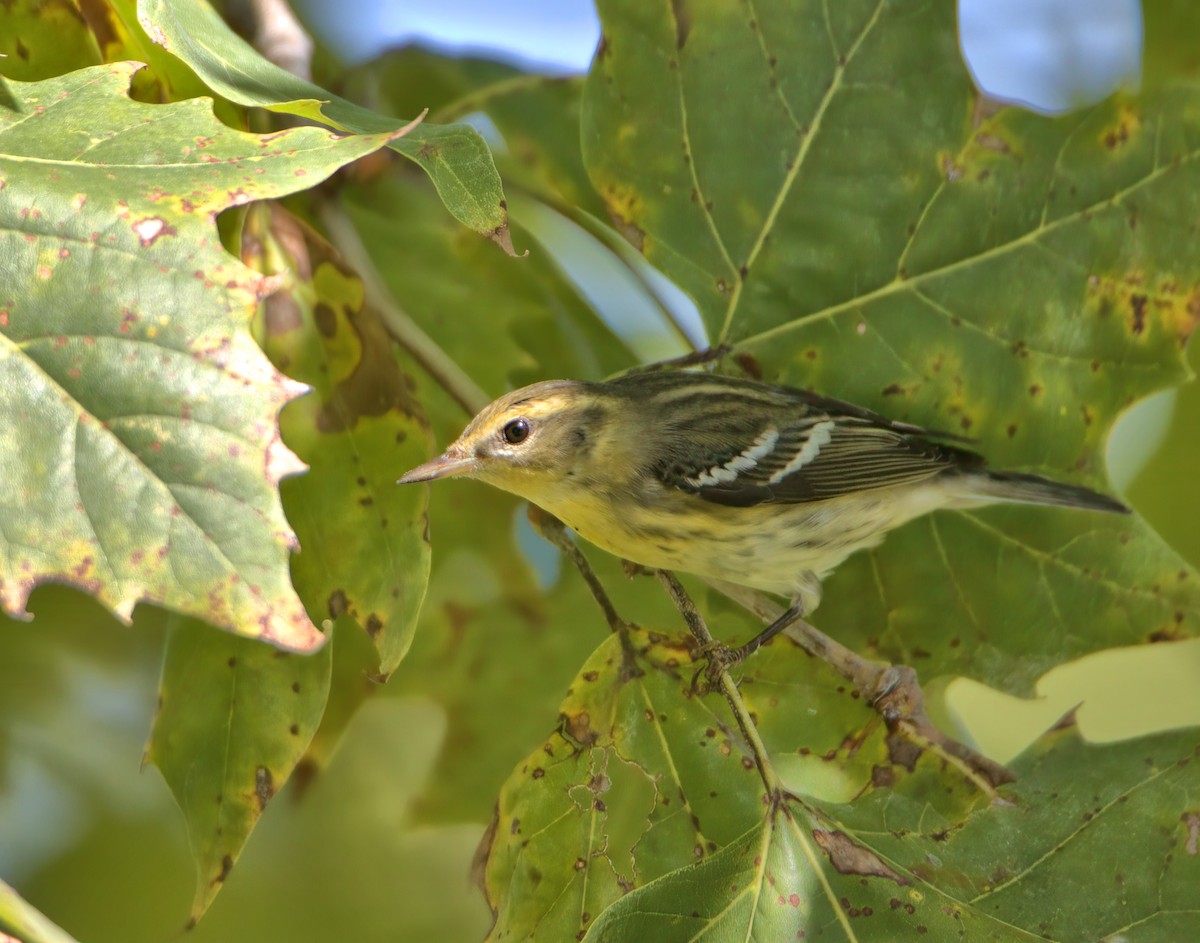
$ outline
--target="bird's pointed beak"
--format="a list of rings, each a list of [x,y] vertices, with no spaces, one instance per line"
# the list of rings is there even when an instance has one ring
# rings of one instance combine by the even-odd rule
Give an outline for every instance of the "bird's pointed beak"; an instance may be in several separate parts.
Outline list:
[[[397,484],[404,484],[435,480],[441,478],[463,475],[468,475],[478,467],[478,461],[474,456],[466,455],[449,448],[444,454],[412,469],[397,479]]]

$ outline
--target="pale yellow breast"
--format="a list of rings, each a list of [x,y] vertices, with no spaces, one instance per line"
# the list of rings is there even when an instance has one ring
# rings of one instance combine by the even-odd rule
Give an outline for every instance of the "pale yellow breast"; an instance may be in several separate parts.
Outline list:
[[[922,484],[903,488],[860,492],[821,502],[786,505],[765,504],[747,508],[726,507],[681,493],[666,492],[662,501],[650,504],[611,500],[599,492],[555,489],[539,493],[538,502],[589,542],[624,559],[649,567],[679,570],[789,596],[805,584],[806,572],[822,579],[852,553],[878,544],[889,530],[947,503],[947,495],[935,485]]]

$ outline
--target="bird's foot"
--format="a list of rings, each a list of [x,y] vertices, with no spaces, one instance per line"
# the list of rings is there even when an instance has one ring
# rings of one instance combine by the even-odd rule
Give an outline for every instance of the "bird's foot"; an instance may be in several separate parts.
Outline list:
[[[695,660],[706,662],[697,669],[693,676],[690,688],[693,693],[705,693],[711,690],[719,690],[721,677],[724,672],[742,662],[747,654],[740,648],[730,648],[721,642],[714,640],[700,647],[696,653]],[[702,691],[700,687],[700,680],[703,675],[705,684]]]

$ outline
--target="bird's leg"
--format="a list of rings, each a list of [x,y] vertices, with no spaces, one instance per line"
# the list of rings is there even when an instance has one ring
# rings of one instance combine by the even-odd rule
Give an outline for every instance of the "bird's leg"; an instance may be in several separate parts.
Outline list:
[[[746,743],[754,757],[757,769],[769,796],[779,798],[783,792],[783,785],[773,767],[764,743],[758,733],[753,717],[742,700],[737,685],[723,669],[718,669],[713,687],[724,695]],[[729,652],[727,648],[714,640],[698,610],[682,585],[672,572],[667,570],[658,570],[657,574],[700,647],[701,652],[718,650]],[[693,681],[693,690],[699,677],[698,672]]]
[[[810,571],[804,571],[799,580],[796,593],[787,609],[772,619],[764,630],[744,644],[733,649],[727,649],[722,657],[724,668],[731,667],[742,662],[777,635],[803,619],[806,613],[816,608],[821,598],[821,586],[816,574]]]
[[[700,673],[704,673],[710,688],[718,688],[720,676],[729,668],[737,665],[794,621],[803,615],[805,603],[798,597],[793,605],[764,630],[748,642],[736,648],[730,648],[712,637],[695,607],[694,603],[678,581],[667,571],[659,570],[658,574],[689,629],[698,642],[697,659],[707,660],[707,665],[695,674],[692,685],[692,691],[697,690]]]
[[[713,638],[692,600],[674,574],[666,570],[658,570],[657,574],[698,645],[696,659],[707,659],[707,666],[696,671],[689,690],[697,692],[699,680],[702,671],[706,676],[710,689],[719,689],[721,676],[728,666],[737,662],[732,659],[733,651]]]
[[[798,596],[790,603],[789,607],[756,636],[736,648],[729,650],[728,657],[730,666],[735,665],[744,660],[773,638],[798,620],[802,619],[807,609],[804,599]]]

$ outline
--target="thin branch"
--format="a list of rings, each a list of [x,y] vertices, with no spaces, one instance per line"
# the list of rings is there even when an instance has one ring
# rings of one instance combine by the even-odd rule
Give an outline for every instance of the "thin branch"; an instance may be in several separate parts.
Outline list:
[[[883,719],[891,733],[898,733],[921,749],[927,749],[958,770],[995,801],[1002,801],[996,791],[1000,786],[1014,781],[1015,777],[1006,767],[946,735],[929,719],[917,674],[911,667],[891,665],[873,661],[857,654],[802,619],[797,619],[783,632],[807,653],[824,661],[861,691]],[[784,610],[779,605],[761,593],[735,584],[712,580],[710,585],[769,624]]]
[[[457,363],[428,335],[411,318],[391,295],[353,224],[345,213],[330,200],[317,203],[316,212],[330,238],[363,280],[369,303],[377,309],[386,328],[397,343],[472,417],[479,412],[491,399]]]
[[[563,553],[579,572],[603,613],[612,632],[625,632],[631,624],[621,618],[591,565],[568,533],[564,524],[557,518],[533,504],[529,504],[527,512],[528,519],[539,534]]]

